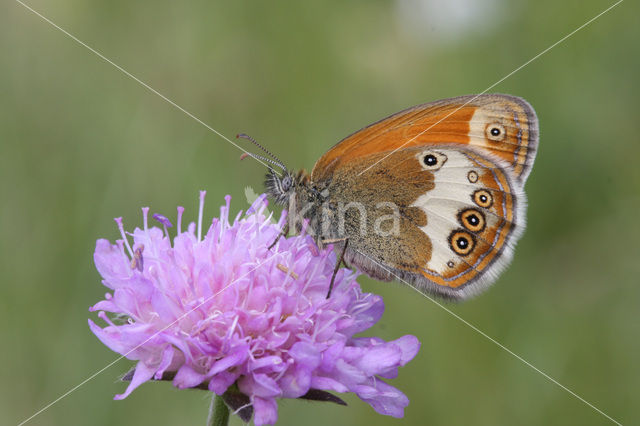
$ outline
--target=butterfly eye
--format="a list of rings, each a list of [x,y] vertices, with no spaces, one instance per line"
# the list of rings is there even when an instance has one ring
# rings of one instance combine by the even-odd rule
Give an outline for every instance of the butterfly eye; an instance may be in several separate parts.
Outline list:
[[[476,205],[483,208],[487,208],[491,207],[493,203],[493,199],[491,193],[488,191],[483,189],[475,191],[472,195],[472,198]]]
[[[440,169],[447,159],[446,155],[439,152],[426,151],[418,155],[418,159],[422,162],[423,169],[433,171]]]
[[[478,210],[474,209],[468,209],[460,212],[458,216],[459,221],[464,227],[470,231],[475,232],[480,232],[484,229],[485,225],[485,219],[483,213]]]
[[[503,140],[506,134],[505,130],[503,126],[497,123],[494,123],[487,126],[486,131],[486,135],[489,140],[495,141],[499,141]]]
[[[287,192],[290,188],[292,184],[292,179],[290,175],[285,175],[285,176],[282,180],[282,188],[284,192]]]
[[[474,237],[470,234],[464,231],[459,230],[452,232],[449,238],[450,247],[453,251],[459,255],[464,256],[469,254],[473,249],[475,245]]]

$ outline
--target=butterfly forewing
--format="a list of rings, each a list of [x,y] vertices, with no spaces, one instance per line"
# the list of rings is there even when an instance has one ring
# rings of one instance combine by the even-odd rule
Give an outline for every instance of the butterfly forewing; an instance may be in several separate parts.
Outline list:
[[[533,108],[523,99],[509,95],[486,94],[457,97],[419,105],[397,113],[366,127],[342,140],[320,158],[313,169],[312,180],[321,180],[331,174],[335,168],[344,167],[344,163],[356,158],[379,152],[385,152],[414,146],[449,143],[467,145],[477,147],[510,164],[513,175],[516,179],[525,182],[534,160],[538,141],[538,122]]]

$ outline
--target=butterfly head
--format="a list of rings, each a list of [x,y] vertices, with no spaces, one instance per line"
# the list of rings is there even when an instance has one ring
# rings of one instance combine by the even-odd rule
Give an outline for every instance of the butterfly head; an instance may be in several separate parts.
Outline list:
[[[279,205],[287,205],[291,196],[295,191],[295,179],[291,172],[285,169],[280,173],[276,172],[273,168],[269,168],[269,171],[266,176],[265,185],[267,194]]]
[[[284,169],[280,172],[275,171],[273,168],[269,168],[265,181],[266,192],[277,204],[287,206],[293,194],[297,193],[301,195],[310,190],[309,180],[309,176],[304,170],[294,173],[288,170]]]
[[[268,172],[266,176],[265,184],[267,195],[274,199],[277,204],[283,205],[287,205],[292,196],[295,192],[297,184],[297,176],[288,170],[281,160],[261,145],[253,138],[245,134],[239,134],[235,137],[248,140],[262,150],[268,156],[264,156],[246,152],[243,156],[248,156],[254,158],[264,164],[268,167]]]

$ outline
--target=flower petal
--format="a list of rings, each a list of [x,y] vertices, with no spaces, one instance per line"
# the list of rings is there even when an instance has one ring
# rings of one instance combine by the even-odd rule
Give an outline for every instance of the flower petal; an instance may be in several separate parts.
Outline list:
[[[293,344],[288,354],[293,358],[298,366],[303,366],[310,370],[315,370],[321,362],[321,354],[317,346],[309,342],[298,342]]]
[[[173,380],[173,385],[180,389],[195,387],[201,383],[205,380],[205,375],[197,372],[191,366],[184,364],[186,365],[181,366]]]
[[[401,351],[401,357],[400,366],[403,366],[410,361],[415,357],[419,350],[421,345],[417,337],[410,335],[406,335],[389,343],[393,344],[399,347]]]
[[[114,397],[115,400],[121,400],[125,398],[135,389],[143,383],[151,379],[153,376],[156,369],[152,367],[147,366],[143,361],[139,361],[136,366],[134,374],[125,392]]]
[[[280,386],[282,389],[283,397],[290,398],[297,398],[306,394],[309,390],[311,386],[312,370],[302,366],[298,366],[289,373],[285,374],[280,380]]]
[[[208,386],[209,390],[213,391],[218,395],[224,394],[227,390],[238,378],[239,374],[226,371],[222,371],[213,376],[210,380]]]
[[[395,368],[399,363],[402,355],[401,351],[397,346],[390,344],[385,344],[365,349],[359,359],[355,360],[354,365],[363,371],[366,375],[371,376],[379,374],[391,368]]]
[[[278,418],[277,411],[277,405],[275,399],[267,399],[258,397],[254,397],[253,402],[253,406],[255,411],[254,418],[254,422],[256,426],[265,425],[272,425],[276,423]]]
[[[104,280],[103,284],[111,289],[115,289],[128,281],[132,274],[129,260],[117,245],[112,245],[108,240],[102,239],[96,240],[96,246],[94,254],[94,262],[98,271]]]
[[[404,408],[409,404],[409,400],[402,392],[380,380],[377,380],[374,386],[363,386],[359,389],[354,389],[358,396],[373,407],[376,412],[398,418],[404,417]]]
[[[281,390],[276,380],[273,378],[265,374],[252,374],[252,375],[241,378],[238,383],[240,391],[248,395],[254,395],[267,398],[278,396],[281,394]]]

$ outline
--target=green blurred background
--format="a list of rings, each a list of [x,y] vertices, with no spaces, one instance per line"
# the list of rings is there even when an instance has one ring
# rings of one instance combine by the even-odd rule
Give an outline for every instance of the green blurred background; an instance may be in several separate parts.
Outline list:
[[[17,424],[116,358],[88,330],[86,309],[105,294],[91,259],[96,238],[118,238],[114,217],[123,216],[130,227],[140,224],[140,207],[146,205],[173,218],[176,205],[186,205],[188,218],[194,218],[199,188],[208,190],[207,215],[215,214],[226,193],[234,197],[233,210],[246,209],[245,186],[260,191],[264,168],[249,159],[240,163],[238,150],[14,1],[0,5],[0,334],[0,424]],[[294,168],[310,168],[323,152],[348,133],[404,107],[441,98],[480,92],[612,4],[608,1],[406,0],[387,1],[257,2],[78,0],[31,0],[28,4],[228,137],[242,131],[254,136]],[[623,424],[640,422],[640,304],[639,267],[640,155],[638,108],[640,66],[638,2],[626,1],[491,90],[526,97],[537,110],[541,125],[540,151],[527,187],[529,198],[528,226],[513,263],[491,290],[473,301],[447,307]],[[280,425],[379,424],[481,425],[606,424],[610,421],[431,302],[400,284],[383,284],[362,277],[362,286],[385,297],[386,314],[370,334],[389,339],[412,333],[422,341],[421,353],[392,382],[412,400],[402,421],[380,416],[358,399],[348,395],[349,408],[292,401],[280,402]],[[204,424],[209,401],[205,392],[176,390],[167,384],[145,384],[124,401],[111,400],[126,387],[116,379],[132,365],[126,359],[104,371],[31,421],[30,425]]]

